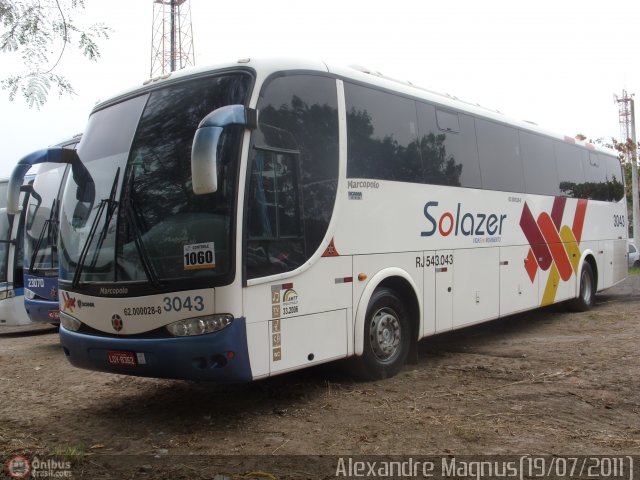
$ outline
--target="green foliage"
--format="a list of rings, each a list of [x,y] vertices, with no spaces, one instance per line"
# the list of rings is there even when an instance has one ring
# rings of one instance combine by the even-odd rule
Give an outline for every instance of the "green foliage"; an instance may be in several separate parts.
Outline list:
[[[0,86],[9,92],[9,99],[14,100],[19,91],[29,106],[39,108],[45,103],[52,88],[56,89],[59,96],[74,93],[73,87],[65,77],[54,72],[68,45],[74,46],[89,60],[97,60],[100,56],[97,40],[109,38],[110,29],[101,23],[85,26],[78,25],[73,18],[74,13],[85,8],[84,0],[0,0],[0,53],[19,53],[25,70],[0,80]]]

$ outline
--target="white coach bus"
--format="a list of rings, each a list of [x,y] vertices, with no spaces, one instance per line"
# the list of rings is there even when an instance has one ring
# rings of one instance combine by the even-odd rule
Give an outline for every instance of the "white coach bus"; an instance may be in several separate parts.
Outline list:
[[[590,308],[596,292],[616,284],[627,276],[627,217],[620,163],[614,154],[567,137],[552,135],[528,123],[510,121],[500,114],[357,69],[332,67],[323,63],[243,60],[214,68],[175,72],[96,105],[76,153],[89,173],[84,183],[68,182],[63,196],[59,243],[60,273],[61,343],[70,362],[77,367],[142,376],[242,382],[351,356],[356,371],[367,379],[395,375],[423,337],[566,300],[579,310]]]

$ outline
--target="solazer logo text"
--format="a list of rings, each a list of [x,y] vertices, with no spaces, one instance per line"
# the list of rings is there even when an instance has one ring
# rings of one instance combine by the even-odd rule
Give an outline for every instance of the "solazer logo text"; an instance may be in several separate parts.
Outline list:
[[[465,212],[462,208],[462,204],[458,202],[455,214],[449,211],[445,211],[440,214],[436,209],[440,203],[436,201],[428,201],[424,207],[424,216],[431,225],[431,229],[421,232],[421,237],[429,237],[434,235],[438,231],[442,237],[446,237],[452,234],[456,236],[460,235],[465,236],[487,236],[502,235],[503,221],[507,218],[507,214]]]

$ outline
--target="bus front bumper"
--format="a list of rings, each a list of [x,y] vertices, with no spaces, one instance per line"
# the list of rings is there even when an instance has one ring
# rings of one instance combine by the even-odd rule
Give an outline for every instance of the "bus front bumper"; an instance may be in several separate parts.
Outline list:
[[[81,368],[106,372],[147,377],[193,380],[207,380],[223,382],[249,382],[252,378],[247,346],[246,327],[244,318],[236,318],[231,325],[221,331],[209,334],[195,336],[162,338],[130,338],[93,335],[71,331],[60,326],[60,341],[65,354],[72,365]]]
[[[59,324],[59,305],[58,301],[37,300],[33,299],[34,300],[25,299],[24,305],[28,315],[32,322],[37,323],[50,323]]]

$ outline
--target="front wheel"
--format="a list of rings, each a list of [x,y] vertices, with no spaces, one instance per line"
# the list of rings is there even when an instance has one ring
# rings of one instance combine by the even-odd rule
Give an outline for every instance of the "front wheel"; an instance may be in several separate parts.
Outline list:
[[[367,380],[381,379],[391,377],[398,373],[406,361],[409,350],[411,338],[409,321],[405,307],[401,299],[393,290],[386,288],[380,288],[374,292],[368,306],[365,320],[363,354],[359,357],[352,358],[353,371],[358,377]]]
[[[578,312],[583,312],[589,310],[594,304],[595,291],[596,289],[593,271],[589,263],[585,262],[582,267],[580,278],[579,293],[578,297],[571,301],[569,305],[572,310]]]

